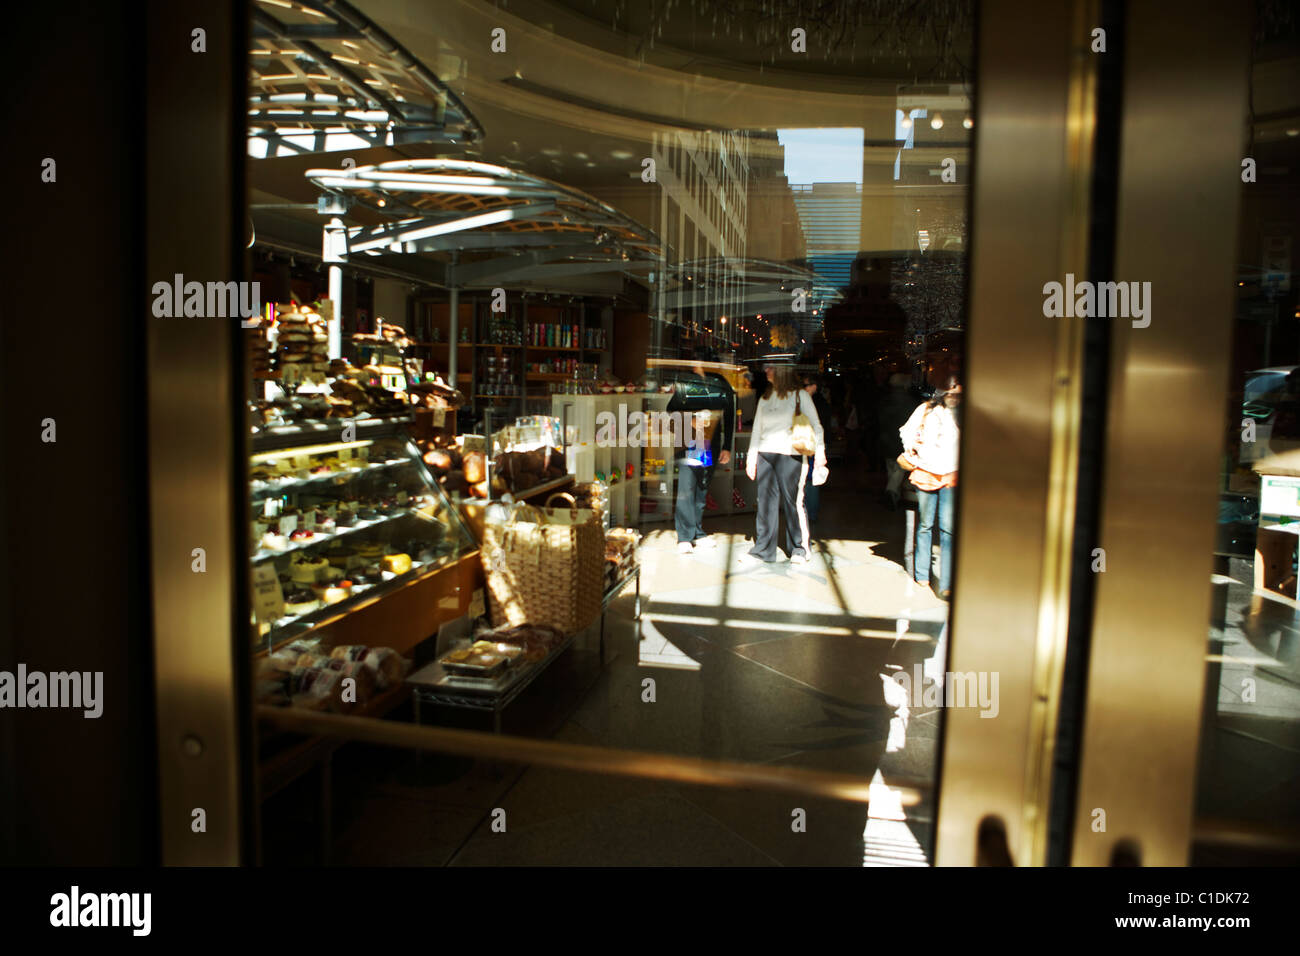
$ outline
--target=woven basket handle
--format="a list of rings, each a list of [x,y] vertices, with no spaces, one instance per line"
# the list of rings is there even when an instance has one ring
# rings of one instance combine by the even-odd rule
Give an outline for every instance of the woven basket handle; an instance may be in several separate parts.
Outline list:
[[[576,500],[574,496],[566,492],[556,492],[549,496],[545,503],[545,508],[548,509],[552,508],[551,502],[558,498],[563,500],[567,499],[570,507],[571,517],[575,522],[578,515],[578,509]]]

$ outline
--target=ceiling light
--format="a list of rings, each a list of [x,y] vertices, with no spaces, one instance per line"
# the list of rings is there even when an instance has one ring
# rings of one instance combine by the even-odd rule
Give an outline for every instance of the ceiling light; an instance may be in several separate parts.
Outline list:
[[[912,119],[910,115],[904,115],[900,122],[900,127],[905,130],[908,130],[912,128]]]
[[[943,125],[943,120],[940,113],[935,113],[930,122],[932,129],[937,130],[941,129]]]
[[[968,130],[973,129],[973,119],[968,114],[963,120],[963,127]]]
[[[1300,135],[1300,129],[1291,128],[1285,131],[1287,136],[1291,137],[1295,137]]]

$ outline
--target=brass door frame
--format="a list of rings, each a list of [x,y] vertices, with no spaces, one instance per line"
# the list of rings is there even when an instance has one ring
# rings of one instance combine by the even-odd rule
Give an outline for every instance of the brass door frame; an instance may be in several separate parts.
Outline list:
[[[1144,0],[1127,6],[1115,280],[1152,282],[1150,327],[1114,322],[1099,546],[1105,550],[1107,570],[1097,583],[1072,855],[1074,865],[1107,865],[1126,843],[1143,865],[1185,865],[1190,844],[1211,604],[1210,577],[1215,536],[1216,494],[1234,307],[1234,275],[1249,72],[1250,7],[1203,0],[1191,3]],[[1105,832],[1094,830],[1099,810],[1105,813]]]
[[[981,3],[967,376],[955,605],[949,670],[999,673],[999,716],[990,721],[973,708],[946,711],[936,841],[938,864],[974,864],[977,827],[990,814],[1003,821],[1013,861],[1028,866],[1045,860],[1051,756],[1065,639],[1079,406],[1081,322],[1043,317],[1043,282],[1084,274],[1094,69],[1087,41],[1096,0],[1078,0],[1061,7],[1018,0],[987,0]],[[253,712],[241,689],[245,571],[237,339],[221,321],[148,318],[149,340],[152,543],[164,863],[208,864],[247,861],[247,816],[256,812],[247,775],[257,771],[247,727]],[[207,63],[196,74],[196,88],[149,84],[150,135],[149,281],[191,271],[200,280],[240,278],[238,224],[228,215],[244,183],[225,158],[242,154],[243,107],[227,72],[245,76],[239,22],[247,22],[246,2],[232,0],[209,15]],[[166,46],[182,28],[180,13],[151,4],[151,48],[175,70],[196,68],[195,54]],[[439,735],[337,722],[340,736],[418,745]],[[634,754],[618,772],[709,775],[699,763],[665,756],[656,769],[637,767]],[[845,799],[862,799],[852,782],[807,774],[807,793],[836,787]],[[781,782],[759,772],[750,785],[800,789],[800,772]],[[201,575],[190,571],[191,548],[206,546],[208,571]],[[212,142],[218,113],[239,142]],[[190,811],[207,810],[207,834],[192,833]],[[519,759],[524,742],[503,742],[503,757]],[[206,173],[203,190],[186,188]]]
[[[244,813],[251,805],[240,756],[248,753],[251,716],[238,676],[247,659],[234,635],[246,632],[246,510],[238,481],[246,472],[242,433],[238,318],[154,317],[151,298],[139,304],[147,341],[150,534],[162,861],[166,865],[238,864],[251,844]],[[243,0],[208,2],[198,14],[187,5],[150,1],[147,13],[146,288],[179,275],[196,282],[242,280],[244,235],[244,113],[249,13]],[[195,28],[204,29],[205,52],[193,50]],[[197,832],[195,811],[202,809],[205,829]],[[197,548],[203,548],[206,570],[198,570]]]
[[[1085,275],[1097,67],[1089,40],[1097,15],[1095,3],[1082,0],[1063,5],[987,0],[980,7],[967,364],[951,649],[947,669],[953,673],[988,672],[999,678],[999,712],[993,720],[971,707],[945,711],[935,858],[939,865],[975,865],[981,821],[993,817],[1005,835],[1008,858],[1017,865],[1042,865],[1046,860],[1052,760],[1067,632],[1081,395],[1082,320],[1044,317],[1044,282]]]

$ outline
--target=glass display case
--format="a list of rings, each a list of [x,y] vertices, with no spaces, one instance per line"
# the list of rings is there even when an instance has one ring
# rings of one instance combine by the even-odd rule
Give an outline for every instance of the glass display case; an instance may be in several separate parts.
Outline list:
[[[345,421],[336,419],[262,428],[252,439],[249,475],[252,523],[249,544],[252,573],[252,635],[255,649],[270,649],[337,620],[451,564],[477,547],[459,514],[432,477],[407,433],[410,415]]]

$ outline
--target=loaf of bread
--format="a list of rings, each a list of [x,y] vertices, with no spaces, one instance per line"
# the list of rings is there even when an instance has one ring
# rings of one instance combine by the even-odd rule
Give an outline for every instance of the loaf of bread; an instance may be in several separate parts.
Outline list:
[[[385,690],[400,683],[407,673],[409,662],[394,650],[386,647],[373,648],[362,645],[342,645],[332,648],[331,657],[341,661],[359,663],[373,674],[376,689]]]
[[[463,469],[466,481],[471,485],[477,484],[486,478],[486,456],[481,452],[471,452],[464,455]]]

